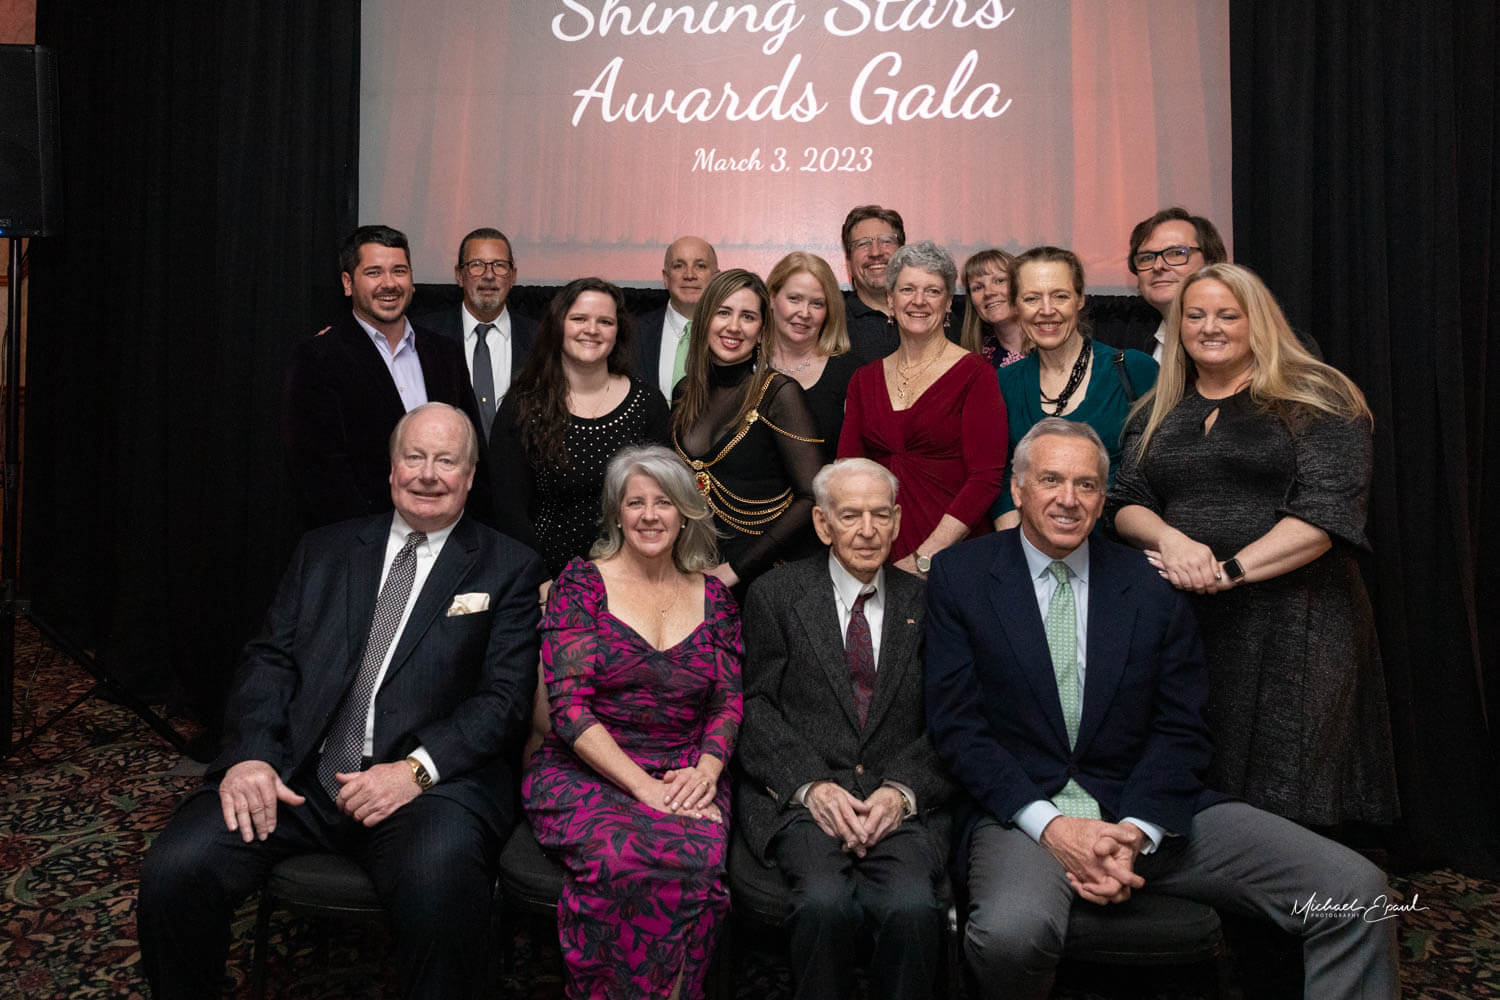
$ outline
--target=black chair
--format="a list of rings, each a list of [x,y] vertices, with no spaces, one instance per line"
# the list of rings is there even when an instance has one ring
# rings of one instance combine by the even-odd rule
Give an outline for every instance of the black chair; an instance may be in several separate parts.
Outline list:
[[[266,970],[269,946],[268,941],[271,915],[278,906],[310,915],[346,919],[379,920],[384,918],[385,910],[378,898],[373,884],[364,869],[349,857],[335,853],[308,853],[285,858],[273,867],[260,896],[254,935],[251,984],[251,995],[257,1000],[263,1000],[266,994]]]
[[[519,912],[538,917],[550,917],[555,928],[557,906],[565,875],[563,867],[546,855],[537,841],[528,821],[523,816],[517,822],[500,855],[498,886],[502,901],[494,910],[500,931],[502,968],[506,971],[513,969],[514,933],[507,921],[511,914]]]
[[[1203,903],[1169,895],[1146,892],[1133,895],[1127,902],[1101,906],[1078,899],[1071,909],[1063,961],[1113,966],[1194,966],[1212,963],[1214,977],[1210,992],[1221,997],[1235,995],[1220,917],[1214,909]]]

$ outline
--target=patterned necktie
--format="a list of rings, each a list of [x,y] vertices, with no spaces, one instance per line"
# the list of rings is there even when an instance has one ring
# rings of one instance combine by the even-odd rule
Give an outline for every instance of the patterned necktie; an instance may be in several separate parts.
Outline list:
[[[357,772],[362,759],[367,717],[378,674],[396,633],[414,582],[416,566],[416,547],[427,539],[424,532],[410,532],[392,563],[376,602],[359,672],[328,733],[317,771],[319,783],[332,798],[336,799],[341,787],[334,774]]]
[[[1077,626],[1076,605],[1067,565],[1055,559],[1048,568],[1058,582],[1047,609],[1045,628],[1070,748],[1076,743],[1081,714],[1081,703],[1077,666]],[[1054,804],[1066,816],[1099,819],[1098,803],[1070,777],[1064,788],[1052,798]]]
[[[497,407],[492,360],[487,343],[487,333],[496,328],[492,323],[477,324],[475,328],[476,338],[472,367],[473,371],[472,382],[478,406],[484,437],[488,438]]]
[[[870,626],[863,611],[866,601],[875,594],[873,590],[859,595],[852,608],[845,639],[846,659],[861,728],[866,722],[876,676],[876,668]]]
[[[672,385],[668,387],[666,395],[670,397],[673,389],[685,375],[685,369],[690,343],[690,330],[691,322],[684,324],[682,335],[677,344],[674,360],[672,380]]]

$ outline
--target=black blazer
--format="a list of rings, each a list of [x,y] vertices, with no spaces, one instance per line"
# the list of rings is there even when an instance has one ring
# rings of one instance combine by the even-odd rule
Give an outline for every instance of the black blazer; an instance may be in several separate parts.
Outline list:
[[[736,758],[743,775],[735,801],[748,843],[763,861],[773,837],[803,811],[791,798],[805,782],[830,779],[862,799],[889,779],[907,785],[916,795],[920,816],[945,857],[949,823],[945,807],[954,789],[927,735],[923,703],[921,647],[924,612],[921,581],[902,571],[887,567],[885,605],[876,683],[865,727],[859,726],[826,552],[773,569],[751,585],[744,614],[745,660],[743,670],[745,709]]]
[[[389,436],[405,411],[398,392],[377,348],[350,313],[345,313],[328,329],[295,345],[286,379],[282,418],[282,435],[286,462],[306,525],[315,527],[357,516],[391,510]],[[478,414],[461,347],[413,323],[428,401],[446,402],[464,410],[480,434]],[[488,474],[482,458],[469,499],[468,511],[485,523],[491,522]]]
[[[1160,578],[1141,553],[1093,534],[1089,541],[1088,642],[1083,704],[1076,745],[1069,747],[1044,627],[1017,528],[961,543],[935,556],[927,590],[926,700],[931,736],[940,756],[978,808],[961,817],[961,844],[983,811],[1006,823],[1026,804],[1055,795],[1072,776],[1094,798],[1108,821],[1134,815],[1179,834],[1188,832],[1194,812],[1224,799],[1201,783],[1211,757],[1211,741],[1203,715],[1209,684],[1196,622],[1185,597]]]
[[[376,763],[400,760],[418,746],[426,747],[439,771],[439,780],[428,793],[454,798],[483,819],[498,836],[512,824],[516,757],[527,729],[536,679],[539,560],[529,549],[465,516],[458,521],[432,568],[399,640],[377,695],[373,755]],[[392,515],[381,514],[319,528],[302,537],[258,636],[247,645],[228,705],[223,751],[207,772],[211,782],[240,760],[263,760],[286,781],[311,762],[340,703],[357,674],[379,586]],[[456,594],[487,594],[488,610],[449,616]]]
[[[538,325],[535,321],[507,307],[511,322],[511,372],[512,380],[521,371],[536,341]],[[430,313],[413,320],[414,325],[420,325],[447,338],[457,344],[463,357],[465,331],[461,327],[461,306],[455,305],[434,313]]]
[[[633,319],[634,358],[635,373],[650,384],[661,389],[657,381],[660,356],[662,331],[666,313],[666,306]],[[672,387],[666,387],[662,393],[670,401]]]

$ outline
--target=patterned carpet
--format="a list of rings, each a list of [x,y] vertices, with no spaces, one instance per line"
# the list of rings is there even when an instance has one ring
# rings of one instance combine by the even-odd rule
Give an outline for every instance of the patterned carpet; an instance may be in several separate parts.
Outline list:
[[[64,717],[16,757],[0,764],[0,1000],[143,997],[133,909],[141,855],[180,795],[197,785],[196,768],[163,743],[129,710],[95,696]],[[1402,898],[1424,908],[1399,916],[1404,998],[1500,998],[1500,886],[1442,870],[1393,876],[1393,887]],[[379,926],[313,921],[280,913],[272,922],[271,995],[285,998],[371,999],[393,995],[385,930]],[[93,684],[89,675],[39,642],[23,622],[18,639],[15,722],[18,740]],[[562,996],[556,943],[546,922],[523,921],[514,931],[514,963],[496,974],[493,996],[537,1000]],[[1056,995],[1076,1000],[1125,996],[1186,999],[1204,996],[1201,977],[1076,968],[1065,971]],[[774,935],[744,935],[741,961],[725,976],[737,999],[776,1000],[790,995],[789,979]],[[234,995],[247,995],[253,901],[239,912],[228,972]],[[1236,965],[1247,996],[1263,997],[1278,992],[1257,982],[1275,961],[1251,954]],[[186,721],[173,719],[181,732],[192,734]]]

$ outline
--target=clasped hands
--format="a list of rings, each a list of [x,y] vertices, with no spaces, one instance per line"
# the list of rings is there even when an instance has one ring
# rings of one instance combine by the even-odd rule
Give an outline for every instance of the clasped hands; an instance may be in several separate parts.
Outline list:
[[[1146,558],[1161,576],[1177,588],[1199,594],[1214,594],[1232,589],[1236,584],[1223,569],[1223,562],[1217,559],[1209,547],[1173,529],[1162,542],[1160,550],[1145,549]]]
[[[691,767],[667,770],[661,780],[651,779],[651,786],[641,801],[664,812],[682,814],[716,823],[723,823],[722,813],[713,802],[724,764],[714,756],[705,754]]]
[[[1070,885],[1082,898],[1097,904],[1119,903],[1128,899],[1133,891],[1144,886],[1145,880],[1133,870],[1134,861],[1148,841],[1144,833],[1132,823],[1110,823],[1098,820],[1058,816],[1050,821],[1043,831],[1040,842],[1061,864]]]
[[[282,782],[274,769],[265,761],[249,760],[236,763],[225,772],[218,789],[223,817],[228,831],[240,833],[243,841],[264,840],[276,829],[278,803],[301,806],[306,800]],[[410,765],[402,761],[374,765],[366,771],[334,775],[342,785],[336,804],[342,812],[367,827],[373,827],[419,794],[421,790],[412,777]]]
[[[861,858],[887,834],[902,823],[905,803],[901,792],[890,786],[883,786],[875,790],[867,799],[861,800],[833,781],[823,780],[813,784],[804,795],[804,805],[823,831],[840,842],[844,850]]]

